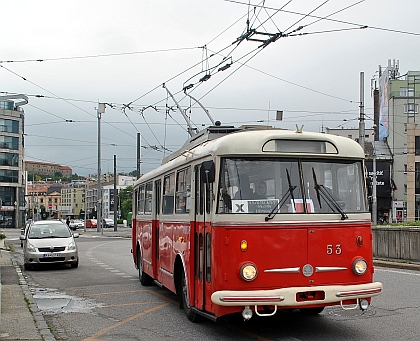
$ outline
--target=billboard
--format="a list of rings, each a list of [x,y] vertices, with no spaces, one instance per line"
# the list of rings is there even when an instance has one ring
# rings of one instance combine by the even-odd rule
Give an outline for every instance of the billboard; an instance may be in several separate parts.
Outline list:
[[[379,79],[379,125],[378,129],[379,137],[379,141],[381,141],[385,138],[387,138],[389,134],[388,129],[388,119],[389,87],[389,68],[387,67]]]
[[[376,163],[376,196],[379,198],[391,198],[392,192],[391,169],[391,161],[381,161]],[[373,164],[371,160],[366,160],[365,164],[368,172],[368,176],[366,180],[369,192],[369,195],[371,195],[373,179]]]

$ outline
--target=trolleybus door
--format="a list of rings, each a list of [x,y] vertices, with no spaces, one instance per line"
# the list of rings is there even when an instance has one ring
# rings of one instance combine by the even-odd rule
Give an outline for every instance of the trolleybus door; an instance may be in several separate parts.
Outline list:
[[[210,194],[208,190],[208,186],[200,176],[200,166],[195,166],[195,202],[194,235],[194,291],[193,305],[200,310],[209,310],[211,302],[210,299],[206,299],[206,292],[210,292],[210,280],[211,276],[209,264],[211,260],[210,255],[210,243],[211,239],[210,222]]]
[[[153,277],[158,279],[159,282],[161,280],[160,275],[159,246],[159,237],[161,210],[160,212],[161,204],[161,179],[155,181],[154,185],[155,197],[153,212],[154,212],[152,226],[153,230],[153,234],[152,239],[154,242],[153,248],[152,246],[154,256],[153,267]]]

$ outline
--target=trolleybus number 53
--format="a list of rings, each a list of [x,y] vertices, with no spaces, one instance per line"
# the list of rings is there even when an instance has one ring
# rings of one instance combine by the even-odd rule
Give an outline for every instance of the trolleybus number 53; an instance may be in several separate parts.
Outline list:
[[[329,244],[327,246],[327,254],[330,255],[334,254],[340,255],[342,253],[341,244],[336,244],[335,247],[335,253],[334,250],[334,245],[330,244]]]

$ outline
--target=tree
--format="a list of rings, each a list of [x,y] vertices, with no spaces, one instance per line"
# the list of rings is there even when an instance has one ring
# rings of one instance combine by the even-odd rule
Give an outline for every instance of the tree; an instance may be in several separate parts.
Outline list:
[[[133,187],[131,186],[126,186],[128,187],[119,190],[118,196],[119,200],[121,203],[126,200],[128,199],[132,199],[133,193]]]
[[[123,219],[126,219],[127,217],[128,212],[131,212],[132,210],[132,199],[130,198],[131,199],[124,200],[121,204],[122,215]]]
[[[125,188],[120,190],[118,194],[118,198],[120,203],[121,203],[121,215],[125,220],[127,216],[127,215],[132,209],[132,205],[133,187],[129,186]]]

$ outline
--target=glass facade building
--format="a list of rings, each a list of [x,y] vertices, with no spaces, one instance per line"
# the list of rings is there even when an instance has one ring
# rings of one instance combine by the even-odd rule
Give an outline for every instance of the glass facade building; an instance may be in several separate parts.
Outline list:
[[[23,138],[24,132],[24,110],[20,107],[28,103],[26,96],[22,95],[8,95],[4,96],[0,96],[0,227],[18,228],[24,226],[26,209],[25,198],[24,154],[24,142]]]

